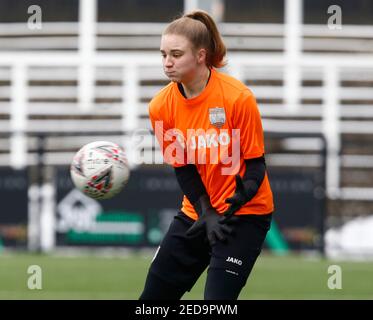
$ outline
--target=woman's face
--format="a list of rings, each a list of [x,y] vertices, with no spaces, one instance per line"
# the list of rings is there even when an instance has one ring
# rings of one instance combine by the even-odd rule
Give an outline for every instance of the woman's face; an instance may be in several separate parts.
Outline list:
[[[171,81],[187,83],[187,82],[192,81],[198,69],[205,64],[206,51],[203,49],[197,50],[193,50],[193,47],[189,40],[184,36],[172,34],[167,34],[162,36],[160,49],[162,56],[163,69],[166,75]]]

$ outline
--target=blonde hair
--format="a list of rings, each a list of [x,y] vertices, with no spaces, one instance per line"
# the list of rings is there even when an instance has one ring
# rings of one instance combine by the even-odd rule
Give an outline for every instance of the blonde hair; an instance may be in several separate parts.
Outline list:
[[[226,54],[226,48],[215,23],[211,16],[207,13],[201,10],[197,10],[182,16],[171,22],[164,31],[162,35],[173,34],[185,36],[193,45],[195,49],[203,48],[207,50],[206,60],[206,64],[209,68],[213,67],[218,68],[222,67],[227,63],[223,60]]]

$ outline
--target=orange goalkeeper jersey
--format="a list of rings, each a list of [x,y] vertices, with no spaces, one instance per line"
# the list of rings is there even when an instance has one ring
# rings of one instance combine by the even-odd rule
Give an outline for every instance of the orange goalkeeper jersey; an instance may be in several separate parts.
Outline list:
[[[175,167],[191,164],[195,164],[214,208],[221,214],[230,206],[224,200],[232,196],[235,190],[235,174],[239,173],[242,177],[246,169],[246,164],[244,160],[264,156],[264,140],[261,119],[254,95],[243,83],[212,68],[209,82],[199,96],[187,100],[179,90],[177,83],[172,82],[160,91],[152,100],[149,106],[149,115],[155,134],[163,152],[164,161]],[[245,204],[236,214],[268,214],[274,211],[273,199],[267,173],[257,193],[252,200]],[[188,199],[184,196],[181,210],[192,219],[198,219],[197,214]]]

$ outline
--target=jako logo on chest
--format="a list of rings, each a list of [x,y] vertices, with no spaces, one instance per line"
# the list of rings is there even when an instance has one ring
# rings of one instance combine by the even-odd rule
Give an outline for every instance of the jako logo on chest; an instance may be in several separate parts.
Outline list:
[[[219,131],[215,131],[214,133],[214,129],[201,133],[201,129],[196,132],[193,129],[193,133],[188,132],[188,139],[190,148],[194,150],[197,149],[216,148],[220,145],[225,146],[229,145],[231,141],[231,138],[227,130],[223,129]]]

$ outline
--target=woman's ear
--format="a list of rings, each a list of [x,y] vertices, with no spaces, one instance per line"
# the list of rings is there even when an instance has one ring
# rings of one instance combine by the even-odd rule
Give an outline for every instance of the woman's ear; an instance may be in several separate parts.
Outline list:
[[[197,60],[199,64],[206,63],[207,55],[207,50],[203,48],[202,48],[198,50],[197,56]]]

